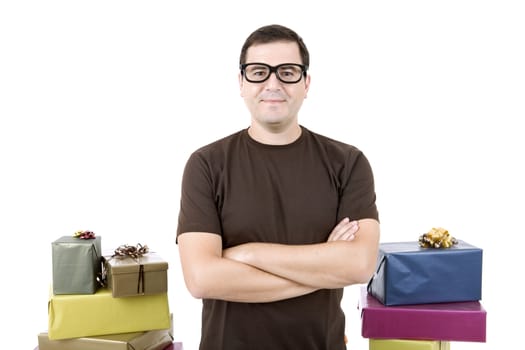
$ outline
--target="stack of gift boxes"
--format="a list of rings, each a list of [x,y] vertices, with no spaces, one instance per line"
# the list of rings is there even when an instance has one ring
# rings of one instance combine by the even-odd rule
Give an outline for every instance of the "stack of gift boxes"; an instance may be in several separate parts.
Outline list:
[[[366,287],[361,288],[359,307],[361,314],[361,335],[369,340],[369,350],[449,350],[452,342],[486,342],[486,312],[480,302],[482,286],[482,250],[461,240],[456,240],[455,244],[446,248],[422,247],[419,241],[380,243],[377,267],[377,271]]]
[[[169,308],[167,289],[167,275],[168,263],[146,246],[139,245],[135,246],[123,245],[115,249],[112,254],[102,254],[101,238],[90,231],[80,231],[71,236],[63,236],[52,243],[52,280],[48,305],[48,331],[38,334],[38,350],[129,350],[155,350],[182,349],[182,343],[173,341],[172,315]]]

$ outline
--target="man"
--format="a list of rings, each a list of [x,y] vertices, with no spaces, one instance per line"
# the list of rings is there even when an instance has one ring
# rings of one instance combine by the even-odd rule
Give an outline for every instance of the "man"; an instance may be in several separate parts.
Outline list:
[[[293,31],[280,25],[270,25],[258,29],[248,37],[241,51],[239,81],[241,95],[251,115],[250,127],[199,149],[189,157],[183,176],[177,240],[185,282],[192,296],[203,299],[202,329],[200,349],[255,349],[334,350],[345,349],[345,318],[340,306],[344,286],[368,282],[375,268],[379,239],[379,227],[372,170],[365,156],[356,147],[313,133],[298,123],[298,113],[310,87],[309,54],[303,40]]]

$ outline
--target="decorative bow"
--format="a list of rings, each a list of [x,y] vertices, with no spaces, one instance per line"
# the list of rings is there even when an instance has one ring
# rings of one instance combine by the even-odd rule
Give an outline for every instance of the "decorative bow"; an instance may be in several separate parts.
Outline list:
[[[137,246],[127,245],[127,244],[119,246],[117,249],[116,248],[112,257],[119,256],[128,256],[135,259],[141,257],[149,252],[149,249],[147,245],[143,245],[139,243],[138,242]]]
[[[74,237],[81,239],[95,239],[95,233],[91,231],[85,231],[79,230],[74,233]]]
[[[419,237],[419,245],[424,248],[437,248],[435,249],[444,248],[449,248],[454,245],[458,243],[457,239],[451,236],[448,231],[443,228],[432,228],[430,231],[424,234]]]

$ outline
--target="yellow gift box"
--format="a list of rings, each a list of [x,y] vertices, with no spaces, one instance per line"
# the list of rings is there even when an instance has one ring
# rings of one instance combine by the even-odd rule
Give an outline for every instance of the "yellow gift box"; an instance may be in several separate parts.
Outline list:
[[[424,340],[415,340],[393,339],[369,339],[369,350],[450,350],[450,342],[446,341]]]
[[[142,332],[170,328],[170,313],[167,293],[163,293],[124,298],[113,298],[110,290],[104,288],[99,290],[94,294],[82,294],[57,295],[51,294],[48,306],[48,335],[51,340],[85,337],[113,334],[136,332]]]

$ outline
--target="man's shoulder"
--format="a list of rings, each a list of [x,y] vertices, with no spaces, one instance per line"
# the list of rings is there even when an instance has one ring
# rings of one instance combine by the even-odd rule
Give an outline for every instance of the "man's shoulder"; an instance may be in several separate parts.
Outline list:
[[[195,154],[207,154],[214,153],[218,151],[222,151],[229,147],[231,144],[236,142],[242,138],[246,130],[247,129],[245,129],[238,131],[229,135],[216,140],[201,147],[194,151]]]
[[[350,152],[354,152],[361,153],[360,149],[354,145],[347,142],[330,137],[310,130],[304,127],[302,127],[308,137],[310,138],[326,149],[333,151],[341,152],[345,153]]]

